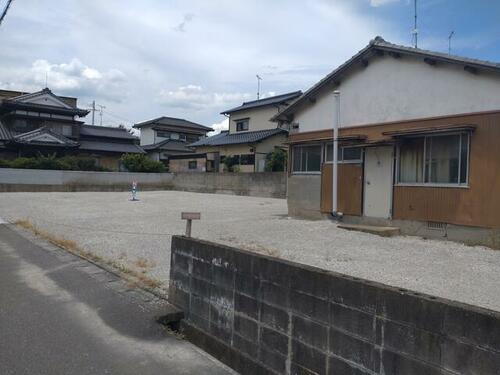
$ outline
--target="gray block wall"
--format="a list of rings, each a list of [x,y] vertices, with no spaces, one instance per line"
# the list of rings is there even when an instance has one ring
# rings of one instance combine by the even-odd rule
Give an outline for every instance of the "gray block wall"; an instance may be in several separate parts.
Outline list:
[[[282,172],[236,173],[198,173],[194,172],[164,173],[97,172],[50,170],[39,170],[0,168],[0,192],[45,191],[125,191],[130,190],[132,181],[137,181],[139,190],[175,190],[208,193],[218,193],[264,197],[286,198],[286,174]]]
[[[387,375],[500,374],[500,313],[355,278],[212,243],[179,236],[172,238],[170,300],[185,310],[186,317],[182,325],[188,339],[243,374],[328,374],[343,375],[382,374]]]

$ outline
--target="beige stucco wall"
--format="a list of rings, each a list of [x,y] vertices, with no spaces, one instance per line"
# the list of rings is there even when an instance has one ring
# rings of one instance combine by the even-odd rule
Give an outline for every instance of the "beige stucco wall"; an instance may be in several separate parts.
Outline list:
[[[268,120],[272,117],[278,113],[278,108],[271,106],[267,106],[243,111],[239,111],[234,113],[230,115],[229,122],[229,133],[236,133],[236,126],[236,121],[242,119],[249,118],[249,131],[253,131],[260,130],[276,128],[277,124]],[[242,132],[237,132],[238,133],[244,133]]]
[[[205,172],[206,168],[206,158],[192,158],[190,159],[171,159],[169,162],[169,172]],[[189,161],[197,161],[197,169],[189,169]]]
[[[341,108],[340,112],[341,126],[345,127],[411,119],[500,109],[500,74],[495,74],[480,70],[478,74],[472,74],[463,70],[463,66],[439,63],[435,66],[428,65],[423,60],[405,56],[398,59],[388,56],[370,58],[367,68],[360,66],[347,76],[341,78],[341,83],[338,89],[341,93]],[[335,88],[330,86],[317,96],[315,103],[306,102],[295,114],[294,122],[298,122],[300,132],[332,128],[334,115],[334,103],[333,92]]]

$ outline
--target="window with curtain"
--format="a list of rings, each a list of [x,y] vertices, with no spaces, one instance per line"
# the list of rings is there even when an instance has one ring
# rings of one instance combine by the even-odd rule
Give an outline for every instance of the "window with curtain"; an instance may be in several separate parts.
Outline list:
[[[293,147],[293,172],[304,172],[302,173],[320,172],[321,168],[321,155],[322,149],[321,145],[299,145]]]
[[[445,184],[454,184],[461,185],[467,183],[469,163],[469,133],[460,133],[462,134],[439,135],[411,138],[404,140],[399,147],[399,166],[398,183]]]

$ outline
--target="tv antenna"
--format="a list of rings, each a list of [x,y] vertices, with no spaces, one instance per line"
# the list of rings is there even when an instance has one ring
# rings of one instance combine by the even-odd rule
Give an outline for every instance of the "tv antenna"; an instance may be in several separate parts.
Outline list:
[[[103,114],[103,109],[107,108],[106,107],[102,105],[97,104],[100,109],[99,111],[100,119],[100,126],[102,126]]]
[[[451,40],[455,33],[456,32],[452,31],[451,32],[448,38],[448,54],[451,55]]]
[[[260,96],[260,82],[262,79],[258,74],[256,75],[257,81],[257,100],[259,100]]]
[[[417,0],[414,0],[414,27],[412,31],[413,39],[415,48],[418,48],[418,37],[417,18]]]

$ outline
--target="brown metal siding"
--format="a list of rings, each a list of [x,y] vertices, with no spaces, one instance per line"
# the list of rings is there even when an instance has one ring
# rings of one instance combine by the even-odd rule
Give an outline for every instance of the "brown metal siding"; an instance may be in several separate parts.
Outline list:
[[[406,219],[410,220],[443,222],[455,224],[500,229],[500,111],[491,112],[391,123],[341,129],[340,136],[357,135],[366,135],[368,143],[390,140],[383,132],[434,126],[439,127],[454,125],[476,125],[476,130],[472,133],[471,140],[469,172],[469,187],[465,188],[421,186],[395,186],[394,191],[393,215],[394,219]],[[339,204],[346,213],[354,211],[361,213],[361,193],[359,193],[358,207],[353,208],[351,197],[343,198],[346,193],[340,194],[343,186],[348,186],[349,177],[342,177],[339,171]],[[321,208],[323,212],[329,212],[331,205],[331,171],[326,170],[323,174]],[[300,138],[293,135],[295,141],[302,141],[326,138],[329,130],[301,134]],[[345,203],[340,199],[346,199]]]
[[[361,164],[339,164],[338,175],[338,211],[348,215],[356,215],[358,216],[362,214],[362,174],[363,172]],[[324,164],[322,168],[321,193],[321,212],[328,213],[332,211],[332,164]]]

